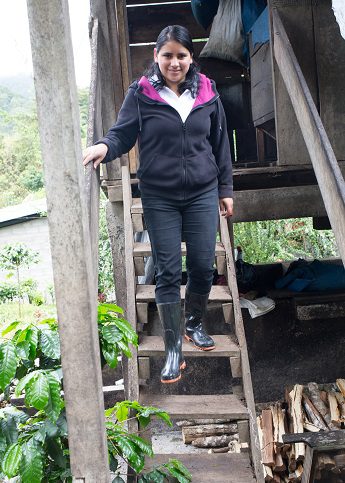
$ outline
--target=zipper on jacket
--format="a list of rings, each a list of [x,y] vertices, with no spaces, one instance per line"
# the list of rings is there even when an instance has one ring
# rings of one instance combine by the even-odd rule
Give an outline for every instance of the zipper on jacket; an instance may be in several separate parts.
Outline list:
[[[186,197],[186,169],[185,150],[185,141],[186,127],[186,123],[181,120],[182,126],[183,135],[182,140],[182,157],[183,177],[183,198],[185,201]]]

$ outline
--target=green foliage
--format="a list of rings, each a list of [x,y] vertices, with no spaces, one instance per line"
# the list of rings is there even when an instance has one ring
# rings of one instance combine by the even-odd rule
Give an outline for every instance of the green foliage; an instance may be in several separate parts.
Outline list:
[[[329,230],[321,231],[313,229],[311,218],[295,219],[269,221],[262,221],[246,223],[238,223],[234,224],[234,231],[235,245],[241,246],[244,254],[245,261],[252,263],[274,262],[277,261],[294,259],[299,257],[306,258],[321,258],[337,256],[337,249],[333,233]]]
[[[43,182],[43,174],[37,114],[33,89],[27,91],[27,96],[16,94],[6,87],[0,86],[0,208],[22,202],[30,193],[40,193],[44,197]],[[80,113],[82,145],[86,145],[87,122],[88,112],[88,89],[82,89],[78,91]]]
[[[99,231],[99,267],[98,271],[99,275],[98,286],[99,292],[107,294],[114,292],[114,282],[113,267],[109,235],[107,230],[106,217],[106,203],[104,199],[102,199],[100,204]]]
[[[122,317],[123,311],[121,308],[114,304],[100,304],[98,307],[98,320],[100,341],[102,354],[106,362],[111,368],[116,368],[118,361],[118,356],[123,353],[130,358],[131,356],[131,352],[129,346],[131,344],[137,347],[138,345],[138,336],[129,323]]]
[[[38,263],[39,259],[39,253],[29,249],[26,245],[19,243],[14,244],[7,244],[3,246],[0,252],[0,267],[7,270],[16,270],[23,267],[28,267],[34,263]]]
[[[69,458],[67,426],[63,400],[61,396],[62,382],[62,373],[60,363],[60,347],[56,319],[46,319],[40,322],[23,324],[17,320],[7,325],[2,332],[0,342],[0,393],[9,394],[9,386],[15,387],[15,393],[17,397],[24,393],[26,406],[32,410],[36,408],[36,413],[31,417],[11,406],[0,409],[0,456],[2,475],[10,478],[19,476],[22,483],[59,482],[72,482]],[[152,445],[139,435],[127,432],[125,422],[135,416],[144,428],[150,423],[152,417],[157,417],[163,420],[166,424],[171,425],[170,417],[166,412],[154,407],[144,407],[137,402],[123,401],[105,412],[105,416],[113,418],[106,421],[106,426],[110,466],[113,472],[118,472],[118,458],[124,459],[140,477],[142,482],[167,481],[168,476],[173,476],[183,483],[192,481],[188,471],[179,461],[172,460],[148,473],[142,474],[145,463],[145,457],[153,457]],[[122,317],[124,310],[113,304],[100,304],[98,310],[98,319],[101,348],[111,366],[117,365],[117,355],[124,354],[131,357],[129,344],[138,345],[137,335],[128,322]],[[124,481],[118,473],[114,481]]]
[[[3,282],[1,283],[0,284],[0,303],[5,303],[9,301],[13,301],[19,294],[18,293],[18,288],[15,284],[7,282]]]

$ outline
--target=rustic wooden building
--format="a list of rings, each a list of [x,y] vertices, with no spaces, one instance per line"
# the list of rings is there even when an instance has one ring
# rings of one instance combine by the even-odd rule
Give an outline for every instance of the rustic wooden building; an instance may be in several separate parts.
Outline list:
[[[234,222],[312,216],[320,227],[331,223],[343,262],[345,258],[344,232],[345,228],[345,188],[342,172],[344,156],[345,97],[342,93],[345,74],[344,52],[345,46],[331,8],[331,0],[270,0],[268,7],[269,39],[256,43],[253,31],[250,38],[250,62],[248,70],[238,64],[211,59],[200,60],[202,70],[216,80],[226,110],[234,157],[235,207]],[[154,357],[163,357],[163,345],[154,328],[150,306],[154,299],[154,285],[137,285],[137,276],[143,273],[144,259],[150,252],[150,245],[134,241],[134,234],[145,230],[140,199],[132,198],[132,188],[136,182],[137,156],[135,150],[103,167],[102,186],[108,197],[108,224],[112,245],[118,304],[126,308],[126,317],[140,333],[140,346],[124,367],[126,397],[163,407],[175,418],[226,418],[237,421],[241,442],[249,442],[255,478],[251,472],[248,454],[207,455],[189,455],[188,462],[197,482],[236,482],[263,481],[255,415],[255,405],[245,331],[240,307],[231,246],[231,231],[224,220],[220,220],[220,238],[216,258],[218,272],[225,274],[227,285],[213,287],[209,301],[222,309],[223,319],[216,334],[218,348],[212,354],[202,353],[186,347],[186,356],[191,359],[215,358],[228,360],[229,392],[213,395],[206,391],[192,395],[161,393],[159,385],[152,384]],[[161,29],[169,23],[185,25],[191,31],[198,53],[208,34],[194,21],[189,2],[117,0],[91,0],[90,35],[93,61],[92,70],[89,133],[89,143],[101,137],[113,123],[130,82],[140,74],[151,58],[153,43]],[[51,102],[46,95],[47,86],[53,88],[64,82],[74,91],[67,31],[64,44],[56,40],[61,49],[65,69],[58,73],[51,58],[49,66],[58,79],[47,76],[40,61],[48,55],[40,46],[39,36],[32,33],[40,118],[47,160],[48,208],[51,218],[51,229],[58,239],[56,220],[62,218],[62,211],[70,216],[69,226],[83,224],[72,240],[83,247],[84,262],[78,257],[81,269],[79,283],[86,280],[85,307],[90,310],[86,316],[92,336],[91,345],[93,357],[88,367],[83,369],[79,376],[96,383],[88,399],[83,401],[85,414],[90,417],[90,406],[99,408],[92,416],[103,459],[90,470],[87,459],[92,450],[88,445],[80,457],[80,440],[88,435],[74,430],[71,436],[72,469],[79,478],[94,482],[84,474],[100,475],[98,481],[107,481],[101,418],[102,403],[99,396],[99,368],[93,324],[94,308],[90,300],[95,291],[97,248],[97,202],[99,191],[97,179],[89,169],[86,179],[88,214],[83,207],[83,193],[79,200],[73,184],[68,186],[78,207],[77,217],[64,202],[63,182],[75,176],[81,188],[80,169],[71,173],[69,167],[58,171],[52,160],[58,153],[50,151],[53,133],[52,126],[44,125],[46,104]],[[84,357],[81,349],[74,359],[69,352],[71,331],[67,323],[62,323],[62,360],[66,384],[67,412],[70,428],[81,427],[75,413],[74,399],[81,395],[73,384],[75,368]],[[67,110],[74,135],[73,154],[77,159],[80,151],[73,108],[74,98],[60,85],[60,99]],[[30,0],[32,32],[45,31],[54,14],[42,6],[41,13]],[[56,276],[62,286],[57,292],[58,309],[64,314],[69,295],[60,261],[55,260]],[[66,24],[66,2],[55,2],[58,15]],[[53,250],[53,261],[62,251],[56,244]],[[83,319],[76,313],[76,326],[83,328]],[[53,112],[61,119],[61,111],[53,104]],[[54,191],[51,180],[53,176],[59,190]],[[85,243],[87,231],[92,249]],[[56,52],[52,43],[49,54]],[[90,347],[90,341],[85,339],[85,347]],[[62,201],[64,210],[56,208]],[[47,16],[47,26],[41,18]],[[72,154],[65,151],[67,160]],[[62,259],[69,265],[65,255]]]

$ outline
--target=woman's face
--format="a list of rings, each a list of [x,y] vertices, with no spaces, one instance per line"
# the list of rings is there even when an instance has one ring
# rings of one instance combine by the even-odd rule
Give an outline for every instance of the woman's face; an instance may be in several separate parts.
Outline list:
[[[176,91],[179,84],[185,80],[186,75],[193,60],[190,52],[181,44],[175,41],[168,41],[157,53],[157,49],[154,49],[154,59],[158,64],[161,72],[169,88]]]

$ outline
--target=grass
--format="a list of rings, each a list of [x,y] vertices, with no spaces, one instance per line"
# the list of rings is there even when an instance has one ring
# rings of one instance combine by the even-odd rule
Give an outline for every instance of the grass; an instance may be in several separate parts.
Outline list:
[[[6,303],[0,304],[0,331],[12,322],[19,320],[23,322],[31,322],[47,318],[56,317],[56,306],[52,304],[50,305],[44,305],[38,306],[26,303],[21,304],[21,317],[19,318],[18,306],[18,302],[10,302]]]

